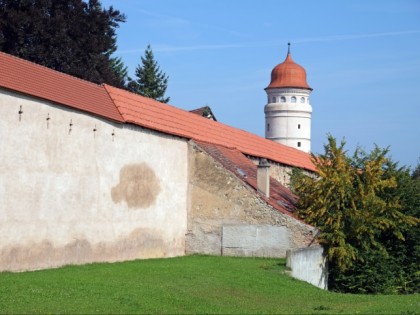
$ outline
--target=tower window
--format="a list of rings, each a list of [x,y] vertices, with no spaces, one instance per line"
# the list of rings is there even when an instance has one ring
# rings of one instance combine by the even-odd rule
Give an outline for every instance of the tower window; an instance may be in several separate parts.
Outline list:
[[[297,142],[297,147],[301,147],[301,142]]]
[[[276,103],[276,97],[272,97],[272,103]]]
[[[292,103],[296,103],[296,98],[294,95],[292,98],[291,96],[291,101]]]
[[[286,102],[286,97],[282,96],[281,98],[281,102],[284,103]]]
[[[270,129],[270,124],[268,122],[267,127],[267,131],[271,130]]]
[[[302,128],[301,127],[300,123],[299,125],[298,123],[298,129]]]
[[[301,103],[304,103],[305,102],[305,98],[303,97],[301,97]]]

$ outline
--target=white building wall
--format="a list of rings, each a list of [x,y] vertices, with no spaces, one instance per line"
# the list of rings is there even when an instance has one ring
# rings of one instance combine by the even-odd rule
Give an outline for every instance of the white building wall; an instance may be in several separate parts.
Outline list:
[[[311,148],[311,118],[312,108],[309,102],[309,98],[310,90],[293,88],[278,88],[276,89],[267,89],[268,103],[264,108],[266,120],[265,132],[266,138],[301,150],[305,152],[310,152]]]
[[[188,148],[185,140],[161,134],[135,126],[115,123],[41,100],[33,99],[4,90],[0,91],[0,270],[24,270],[101,261],[117,261],[144,258],[177,256],[185,254],[185,239],[187,216]]]

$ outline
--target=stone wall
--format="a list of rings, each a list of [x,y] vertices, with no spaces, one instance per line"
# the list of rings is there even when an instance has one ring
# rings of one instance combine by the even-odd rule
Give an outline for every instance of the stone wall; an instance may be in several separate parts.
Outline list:
[[[190,152],[189,159],[189,184],[190,195],[188,217],[188,232],[186,240],[186,253],[199,253],[221,255],[223,250],[222,241],[223,227],[231,226],[238,229],[245,228],[257,228],[263,226],[280,227],[284,228],[284,243],[270,252],[264,252],[264,256],[286,257],[286,249],[304,247],[312,244],[315,232],[314,228],[274,209],[258,196],[253,189],[227,170],[210,156],[191,142],[189,148]],[[258,255],[257,250],[252,250],[245,253],[242,248],[237,250],[229,249],[230,254]]]
[[[188,145],[186,140],[161,134],[132,125],[115,123],[45,101],[31,98],[4,90],[0,91],[0,271],[7,270],[13,271],[46,268],[64,265],[103,261],[117,261],[142,258],[178,256],[185,254],[185,235],[187,222],[188,164]]]

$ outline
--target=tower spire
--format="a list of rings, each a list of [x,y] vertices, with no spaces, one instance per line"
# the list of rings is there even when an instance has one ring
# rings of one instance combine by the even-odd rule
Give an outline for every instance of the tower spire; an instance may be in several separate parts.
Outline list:
[[[291,43],[289,41],[288,43],[288,54],[290,54],[290,47]]]

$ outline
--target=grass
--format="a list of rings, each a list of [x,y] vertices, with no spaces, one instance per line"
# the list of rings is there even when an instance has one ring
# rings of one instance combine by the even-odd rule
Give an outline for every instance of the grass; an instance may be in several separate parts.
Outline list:
[[[272,259],[199,256],[178,257],[180,258],[143,260],[110,264],[95,264],[80,266],[69,266],[57,269],[19,273],[0,273],[0,313],[32,313],[111,314],[147,313],[172,314],[204,313],[241,314],[271,313],[280,314],[397,314],[406,315],[417,314],[420,307],[420,295],[393,296],[377,295],[350,295],[324,291],[305,283],[291,278],[285,275],[285,261]]]

